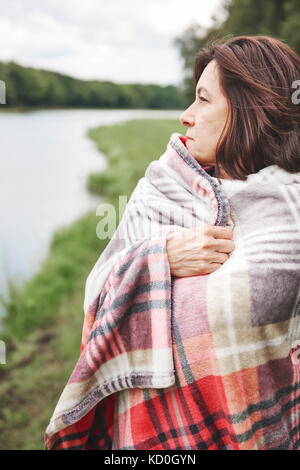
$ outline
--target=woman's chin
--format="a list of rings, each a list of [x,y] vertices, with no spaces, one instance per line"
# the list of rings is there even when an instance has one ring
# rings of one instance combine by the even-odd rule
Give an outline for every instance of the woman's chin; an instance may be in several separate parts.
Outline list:
[[[187,145],[186,146],[190,154],[194,159],[198,161],[198,163],[202,166],[215,166],[215,161],[207,161],[210,160],[206,158],[194,149],[192,145]],[[188,144],[188,142],[186,143]]]
[[[193,141],[189,139],[188,139],[186,143],[186,147],[190,154],[195,158],[196,158],[195,156],[195,152],[193,148]]]
[[[192,145],[187,145],[187,148],[191,156],[195,159],[201,164],[202,164],[203,160],[203,158],[200,154],[199,156],[199,152],[195,151],[195,150]],[[188,142],[186,143],[188,144]]]
[[[197,149],[195,149],[194,141],[189,139],[186,143],[186,147],[188,150],[191,156],[195,159],[200,162],[202,158],[203,161],[203,157],[201,155],[200,156],[198,151],[197,153]]]

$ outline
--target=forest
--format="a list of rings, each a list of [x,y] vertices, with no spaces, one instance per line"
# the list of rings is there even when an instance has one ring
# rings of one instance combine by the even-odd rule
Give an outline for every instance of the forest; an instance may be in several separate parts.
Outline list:
[[[6,86],[6,105],[14,107],[19,106],[26,107],[30,106],[55,107],[115,108],[162,109],[181,109],[185,103],[182,91],[174,85],[164,86],[153,84],[117,84],[111,81],[81,80],[61,73],[21,66],[13,61],[0,63],[0,80],[4,81]]]

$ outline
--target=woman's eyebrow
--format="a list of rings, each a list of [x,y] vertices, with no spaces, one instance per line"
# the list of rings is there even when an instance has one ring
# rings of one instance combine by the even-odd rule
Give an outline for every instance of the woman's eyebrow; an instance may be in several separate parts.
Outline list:
[[[197,95],[200,95],[200,92],[203,91],[209,96],[207,97],[211,97],[211,95],[208,90],[204,87],[199,87],[196,91]]]

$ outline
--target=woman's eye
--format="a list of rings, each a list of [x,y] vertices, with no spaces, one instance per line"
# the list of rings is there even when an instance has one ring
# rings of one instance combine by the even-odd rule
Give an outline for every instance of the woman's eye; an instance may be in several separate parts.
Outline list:
[[[199,95],[198,94],[198,99],[202,102],[206,102],[207,100],[203,97]]]

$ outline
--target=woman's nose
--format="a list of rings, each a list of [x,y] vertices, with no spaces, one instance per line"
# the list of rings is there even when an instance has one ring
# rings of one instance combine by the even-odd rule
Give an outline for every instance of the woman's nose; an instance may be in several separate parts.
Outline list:
[[[190,127],[194,125],[194,118],[190,105],[190,107],[185,110],[180,117],[180,122],[181,120],[182,125]]]

